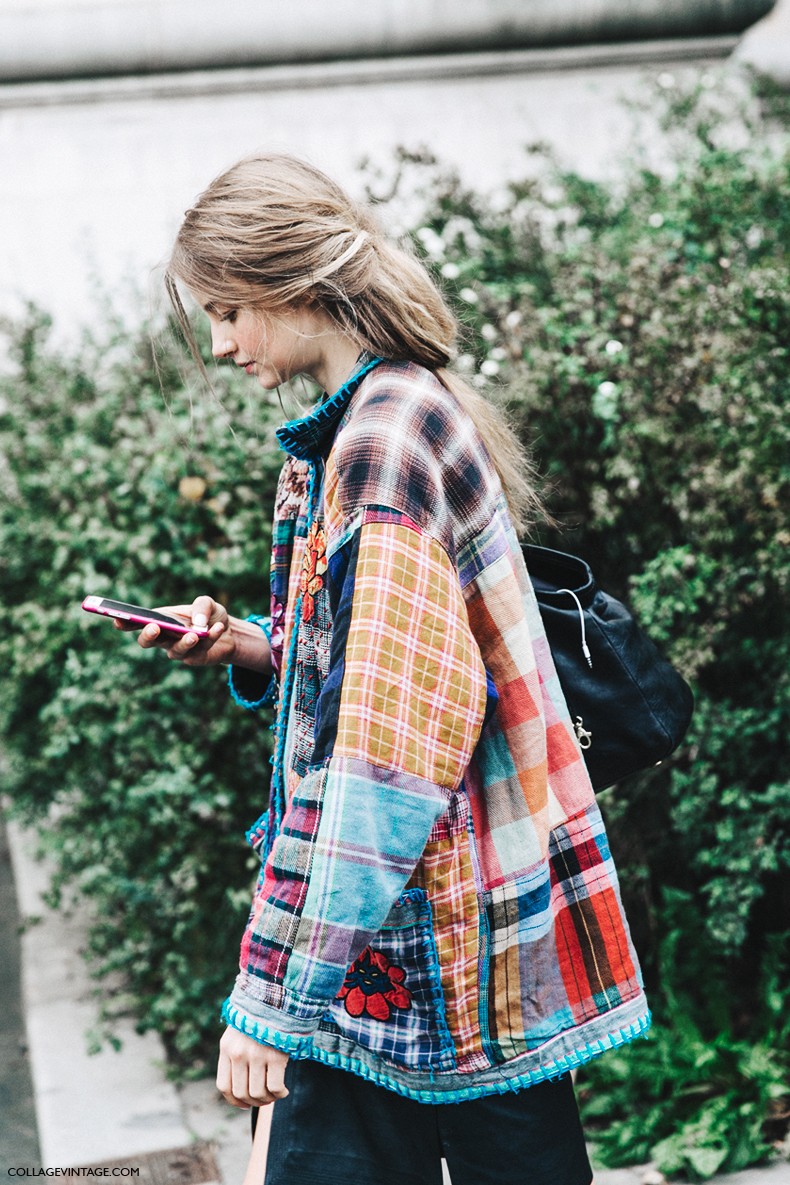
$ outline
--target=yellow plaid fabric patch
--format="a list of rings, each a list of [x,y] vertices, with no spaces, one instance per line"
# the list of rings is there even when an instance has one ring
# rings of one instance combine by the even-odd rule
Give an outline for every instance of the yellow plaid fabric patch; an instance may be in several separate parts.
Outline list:
[[[486,679],[480,652],[472,634],[457,574],[443,548],[436,541],[401,522],[375,520],[361,524],[352,609],[334,755],[360,758],[374,765],[401,771],[454,791],[471,760],[485,711]]]

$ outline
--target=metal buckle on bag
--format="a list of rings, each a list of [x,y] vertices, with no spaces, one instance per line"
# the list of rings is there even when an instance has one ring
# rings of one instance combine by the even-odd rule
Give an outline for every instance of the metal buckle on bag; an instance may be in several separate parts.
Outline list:
[[[591,747],[592,741],[592,733],[588,730],[584,728],[582,716],[577,716],[572,724],[575,732],[581,749],[586,751]]]

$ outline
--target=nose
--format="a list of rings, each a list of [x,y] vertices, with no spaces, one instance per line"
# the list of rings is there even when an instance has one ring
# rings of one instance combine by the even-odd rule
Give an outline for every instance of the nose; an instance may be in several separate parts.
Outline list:
[[[215,358],[223,358],[236,353],[236,345],[234,340],[228,336],[228,328],[226,324],[221,323],[215,327],[213,325],[211,330],[212,354]]]

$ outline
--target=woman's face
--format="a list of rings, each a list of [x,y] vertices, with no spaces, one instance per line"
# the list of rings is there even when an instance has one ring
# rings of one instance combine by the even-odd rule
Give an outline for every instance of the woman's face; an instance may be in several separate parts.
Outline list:
[[[271,390],[298,374],[307,374],[320,382],[326,328],[321,315],[307,307],[266,316],[257,310],[246,307],[235,308],[195,293],[197,299],[210,319],[213,357],[229,359],[255,377],[259,385],[266,390]]]

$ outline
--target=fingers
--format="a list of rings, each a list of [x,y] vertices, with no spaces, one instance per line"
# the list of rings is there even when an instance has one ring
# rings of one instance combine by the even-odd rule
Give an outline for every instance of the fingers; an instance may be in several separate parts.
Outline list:
[[[163,641],[166,646],[166,653],[168,658],[177,661],[186,661],[201,641],[197,634],[188,633],[184,635],[177,635],[163,636]]]
[[[144,627],[138,635],[138,643],[143,649],[148,648],[156,644],[159,640],[161,631],[157,625],[149,624]]]
[[[198,629],[209,629],[208,637],[190,633],[178,637],[167,649],[168,658],[185,662],[186,665],[202,665],[215,660],[208,655],[212,647],[226,632],[228,623],[228,614],[223,606],[205,594],[196,598],[190,607],[185,607],[184,618]]]
[[[228,615],[223,606],[208,596],[200,596],[190,605],[164,606],[159,611],[177,617],[201,630],[208,628],[208,636],[190,632],[183,634],[171,632],[151,622],[140,630],[140,624],[114,619],[113,626],[124,632],[137,632],[137,643],[144,649],[155,647],[164,650],[170,659],[185,662],[189,665],[205,665],[208,651],[228,630]]]
[[[186,660],[190,654],[201,640],[197,634],[189,633],[182,635],[163,630],[156,624],[150,623],[140,630],[138,626],[134,627],[139,631],[137,639],[138,645],[144,649],[155,647],[165,650],[167,657],[176,660]],[[127,628],[123,622],[119,628]],[[222,633],[222,626],[216,638]]]
[[[220,1053],[216,1080],[217,1088],[229,1104],[246,1109],[252,1106],[265,1106],[289,1094],[283,1079],[289,1056],[269,1046],[263,1045],[232,1029],[227,1029],[220,1043]]]
[[[280,1055],[280,1059],[275,1060],[269,1059],[267,1066],[266,1087],[273,1099],[286,1097],[289,1093],[284,1081],[285,1071],[288,1059],[286,1055]],[[276,1054],[280,1051],[272,1050]]]
[[[246,1061],[238,1058],[231,1061],[231,1097],[227,1100],[237,1106],[249,1107],[254,1103],[249,1091],[249,1067]],[[269,1100],[264,1098],[265,1090],[264,1086],[261,1098],[262,1103]]]
[[[255,1105],[265,1105],[268,1098],[266,1065],[259,1061],[254,1061],[249,1065],[246,1083],[246,1098]]]
[[[193,601],[190,611],[190,616],[191,624],[199,628],[204,628],[209,625],[213,617],[216,621],[216,614],[217,604],[212,598],[206,595],[201,595]]]
[[[143,649],[156,648],[164,651],[169,659],[181,662],[190,667],[200,667],[231,662],[235,651],[235,640],[232,634],[232,621],[223,605],[206,594],[196,598],[191,605],[180,605],[160,606],[157,611],[178,618],[187,626],[193,625],[201,634],[189,630],[184,634],[171,631],[153,622],[146,625],[141,629],[140,624],[116,619],[112,621],[114,627],[125,632],[136,632],[137,642]]]
[[[195,633],[179,634],[170,632],[152,623],[148,623],[138,635],[138,644],[145,649],[156,646],[165,650],[167,657],[176,660],[185,660],[201,639]]]

